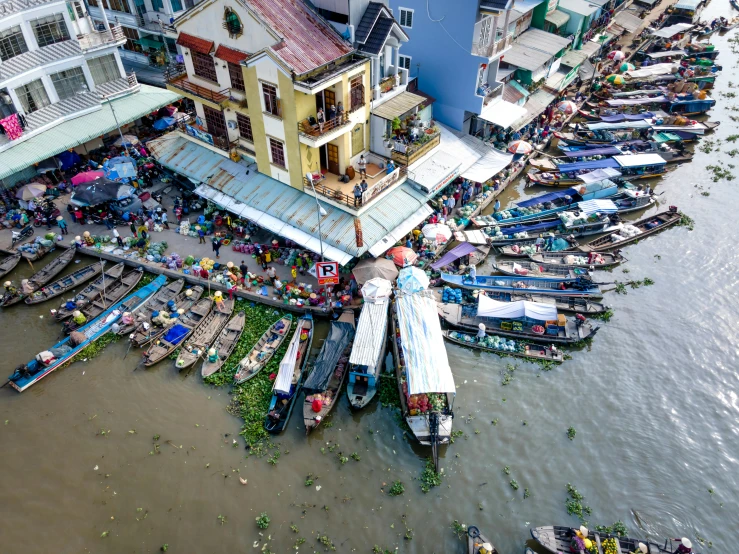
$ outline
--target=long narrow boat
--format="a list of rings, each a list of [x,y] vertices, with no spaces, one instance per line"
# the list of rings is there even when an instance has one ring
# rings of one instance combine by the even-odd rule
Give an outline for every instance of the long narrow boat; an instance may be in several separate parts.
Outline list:
[[[166,357],[171,353],[197,329],[211,310],[213,302],[211,298],[204,298],[197,301],[187,312],[177,319],[175,323],[169,327],[163,335],[152,343],[144,354],[143,359],[144,365],[149,367],[157,363]]]
[[[62,304],[59,309],[55,311],[54,316],[57,321],[62,321],[72,316],[74,311],[81,310],[87,307],[95,300],[100,297],[105,289],[109,289],[120,279],[125,267],[125,263],[119,263],[104,272],[96,279],[73,297]]]
[[[355,331],[354,311],[349,309],[344,309],[337,321],[331,323],[331,328],[318,356],[303,386],[305,397],[303,405],[303,417],[307,435],[320,424],[335,406],[338,400],[342,386],[348,372],[348,362]]]
[[[179,279],[169,283],[144,304],[138,307],[135,312],[130,313],[130,322],[124,321],[127,316],[123,317],[118,333],[120,335],[127,335],[134,331],[140,321],[144,321],[149,320],[152,312],[161,310],[166,306],[168,301],[176,297],[184,285],[184,279]]]
[[[27,281],[27,285],[31,291],[35,291],[46,284],[57,275],[73,260],[75,253],[74,249],[68,249],[30,277]],[[19,290],[17,294],[13,296],[5,294],[0,302],[0,306],[5,307],[15,304],[25,299],[28,295],[23,293]]]
[[[241,360],[234,376],[234,382],[238,384],[242,383],[256,376],[261,369],[265,366],[274,355],[289,334],[292,324],[292,314],[287,314],[274,323],[262,336],[246,357]]]
[[[606,312],[611,308],[608,305],[585,298],[559,297],[554,297],[537,294],[528,294],[524,292],[508,293],[486,291],[485,293],[488,297],[501,302],[514,302],[523,300],[534,303],[551,305],[556,307],[558,312],[575,314],[579,313],[588,316],[592,316],[602,314]],[[437,303],[442,303],[443,297],[439,289],[434,289],[436,296]],[[476,306],[476,303],[463,302],[461,305],[466,306]],[[471,295],[476,298],[479,292],[474,290]]]
[[[152,311],[148,315],[148,319],[144,319],[144,313],[137,316],[139,323],[135,330],[129,337],[132,344],[138,347],[142,347],[150,343],[160,337],[169,327],[168,323],[173,323],[172,319],[165,324],[156,318],[163,312],[169,315],[176,315],[181,309],[184,314],[198,301],[203,292],[203,287],[197,284],[195,287],[189,288],[179,294],[174,298],[167,301],[161,309]]]
[[[586,256],[570,252],[540,252],[528,256],[531,260],[540,263],[545,263],[551,265],[558,265],[571,268],[576,267],[582,267],[600,269],[610,268],[621,263],[626,260],[622,255],[616,252],[610,253],[600,253],[593,255]]]
[[[554,346],[528,344],[521,341],[506,340],[496,336],[486,336],[482,341],[476,338],[475,334],[468,334],[456,331],[447,330],[443,332],[444,338],[450,342],[463,346],[500,355],[507,355],[517,357],[549,361],[556,363],[562,363],[564,360],[564,354]]]
[[[36,261],[40,259],[53,250],[55,246],[47,246],[39,245],[37,249],[33,252],[31,252],[20,249],[22,257],[31,261]]]
[[[125,274],[113,284],[110,288],[106,288],[99,298],[96,299],[80,310],[88,322],[102,314],[110,306],[128,294],[139,282],[143,276],[143,267],[138,267]],[[80,327],[72,319],[68,319],[64,324],[64,332],[68,334]]]
[[[589,243],[579,247],[580,250],[586,252],[601,252],[619,249],[627,245],[659,232],[678,223],[682,219],[682,214],[678,212],[676,207],[671,207],[668,211],[663,212],[650,216],[644,218],[632,224],[625,225],[620,228],[610,232]]]
[[[0,279],[6,275],[12,271],[17,265],[22,257],[20,253],[15,253],[10,255],[3,259],[0,263]]]
[[[311,314],[307,313],[298,319],[296,330],[281,363],[274,383],[272,396],[264,423],[264,427],[269,433],[278,434],[284,430],[289,420],[300,393],[314,336],[314,322]]]
[[[204,355],[207,348],[217,337],[232,315],[234,307],[234,300],[224,300],[220,303],[217,303],[211,311],[183,345],[176,360],[175,365],[178,370],[183,370],[193,365]]]
[[[472,281],[468,276],[454,275],[441,272],[441,280],[447,283],[461,288],[476,289],[495,292],[540,294],[550,296],[590,298],[598,298],[603,296],[599,286],[588,279],[580,277],[570,278],[564,278],[556,280],[533,277],[518,276],[478,275]]]
[[[564,278],[573,278],[582,277],[588,279],[593,279],[588,269],[583,267],[571,267],[558,264],[549,264],[541,262],[530,261],[524,265],[512,260],[502,260],[492,264],[496,271],[505,275],[518,276],[531,276],[543,279],[547,279],[560,280]]]
[[[484,536],[480,532],[476,526],[469,526],[467,532],[468,537],[467,544],[467,548],[468,554],[500,554],[500,553],[491,542]]]
[[[364,408],[376,394],[378,385],[379,375],[383,368],[387,341],[387,331],[388,311],[392,289],[392,283],[386,279],[374,278],[365,283],[362,289],[364,301],[360,314],[349,362],[350,370],[347,387],[347,394],[351,408],[356,410]]]
[[[70,290],[90,280],[102,272],[102,267],[101,263],[94,263],[87,266],[83,267],[64,277],[46,285],[35,291],[25,299],[25,303],[29,305],[37,304],[51,299],[61,295]]]
[[[498,246],[498,252],[502,255],[513,257],[526,257],[532,254],[540,252],[557,252],[573,250],[578,248],[579,244],[574,238],[567,236],[554,237],[550,242],[545,244],[542,248],[536,246],[536,238],[521,239],[509,244]]]
[[[500,302],[484,295],[479,295],[477,305],[453,304],[437,303],[437,310],[440,317],[450,326],[476,333],[481,329],[480,324],[487,334],[531,341],[536,343],[570,345],[591,337],[596,334],[598,327],[594,327],[584,318],[568,318],[558,312],[556,305],[549,305],[524,301],[512,302]]]
[[[597,552],[605,552],[604,541],[614,541],[617,554],[630,554],[634,552],[641,552],[640,544],[646,545],[646,554],[672,554],[679,551],[681,540],[675,539],[666,539],[664,545],[646,540],[628,538],[605,533],[590,531],[586,529],[587,535],[580,532],[580,536],[590,539],[596,546]],[[547,552],[551,554],[558,554],[564,552],[572,552],[571,546],[576,537],[579,530],[564,526],[543,526],[530,529],[531,537]],[[684,552],[698,553],[692,550],[692,543]]]
[[[561,212],[557,220],[518,226],[490,228],[486,230],[489,237],[487,242],[492,246],[499,246],[513,245],[530,236],[545,233],[551,240],[562,238],[571,239],[596,234],[605,233],[617,228],[618,216],[614,214],[591,214],[583,223],[582,218],[571,219],[566,216],[572,215],[567,212]]]
[[[245,311],[241,311],[230,320],[210,347],[208,355],[205,359],[201,369],[201,373],[202,377],[207,377],[219,371],[231,354],[236,346],[243,332],[246,320]],[[214,351],[212,357],[210,351]]]
[[[118,303],[113,305],[97,319],[87,324],[78,331],[84,338],[75,347],[70,346],[71,337],[66,337],[48,350],[52,353],[53,362],[44,364],[36,358],[16,369],[9,379],[12,387],[21,392],[64,365],[72,359],[78,352],[110,331],[123,312],[133,310],[140,306],[166,282],[165,276],[158,276],[155,280],[130,295]],[[54,349],[59,355],[54,356]],[[47,357],[42,355],[41,360]]]

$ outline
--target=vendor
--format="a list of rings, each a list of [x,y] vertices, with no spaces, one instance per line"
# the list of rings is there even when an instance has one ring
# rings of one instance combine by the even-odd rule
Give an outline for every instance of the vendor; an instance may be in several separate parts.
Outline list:
[[[21,290],[23,294],[28,295],[32,294],[34,292],[35,288],[30,284],[28,279],[23,279],[21,282]]]
[[[84,314],[83,315],[79,310],[73,312],[73,320],[74,322],[78,327],[84,325],[87,321],[87,319]]]
[[[214,348],[210,348],[208,351],[208,362],[211,363],[216,363],[218,359],[218,351]]]
[[[687,537],[683,537],[680,541],[679,547],[675,550],[674,554],[688,554],[692,553],[692,543]]]
[[[475,284],[476,282],[476,271],[475,267],[472,263],[469,267],[469,269],[468,278],[470,283]]]
[[[482,323],[481,322],[478,326],[478,331],[476,337],[479,343],[480,342],[486,337],[486,326]]]
[[[274,267],[271,266],[267,268],[266,273],[270,280],[273,281],[276,279],[276,271]]]

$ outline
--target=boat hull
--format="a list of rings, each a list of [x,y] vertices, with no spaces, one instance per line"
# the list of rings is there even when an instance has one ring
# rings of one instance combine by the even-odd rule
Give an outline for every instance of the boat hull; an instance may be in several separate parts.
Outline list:
[[[482,346],[476,343],[469,343],[455,337],[448,331],[443,331],[444,338],[450,342],[457,344],[461,346],[492,353],[502,356],[510,356],[554,362],[555,363],[561,363],[565,360],[563,353],[559,351],[553,351],[551,347],[543,346],[539,348],[529,348],[523,352],[498,350]]]

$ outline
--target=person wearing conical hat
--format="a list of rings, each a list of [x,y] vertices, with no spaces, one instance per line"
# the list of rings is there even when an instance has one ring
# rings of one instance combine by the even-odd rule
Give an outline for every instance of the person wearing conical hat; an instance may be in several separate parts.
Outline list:
[[[674,553],[675,554],[692,554],[692,542],[686,537],[680,538],[680,543]]]
[[[211,347],[208,351],[208,362],[211,363],[215,363],[218,359],[218,353],[216,349]]]
[[[77,310],[73,312],[73,319],[74,323],[78,326],[84,325],[87,321],[87,318],[78,310]]]

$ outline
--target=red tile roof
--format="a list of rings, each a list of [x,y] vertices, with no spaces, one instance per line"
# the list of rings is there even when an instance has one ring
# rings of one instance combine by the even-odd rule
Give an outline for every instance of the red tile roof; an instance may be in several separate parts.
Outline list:
[[[345,55],[353,51],[352,46],[345,42],[337,32],[307,7],[303,0],[247,0],[248,5],[253,9],[276,31],[284,38],[271,49],[291,68],[298,74],[306,73]]]
[[[227,47],[223,45],[219,45],[216,50],[215,57],[220,59],[231,63],[238,64],[249,56],[248,54],[238,50]]]
[[[209,54],[212,50],[214,46],[214,42],[190,35],[186,33],[180,32],[177,40],[177,44],[183,47],[205,54]]]

